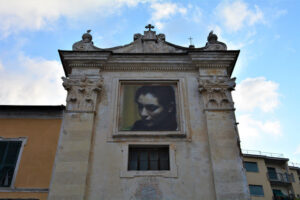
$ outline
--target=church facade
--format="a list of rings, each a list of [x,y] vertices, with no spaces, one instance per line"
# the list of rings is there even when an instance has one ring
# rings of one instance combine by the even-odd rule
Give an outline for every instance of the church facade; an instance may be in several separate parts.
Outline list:
[[[133,42],[127,45],[104,49],[94,46],[89,31],[82,36],[82,40],[73,44],[73,51],[59,50],[59,52],[66,76],[63,80],[63,85],[68,92],[66,108],[63,118],[48,199],[79,199],[195,199],[242,200],[250,198],[242,160],[231,92],[235,86],[235,78],[230,78],[240,51],[228,50],[225,44],[219,41],[213,31],[209,34],[207,44],[203,48],[183,47],[167,42],[164,34],[156,34],[150,24],[144,34],[134,34]]]

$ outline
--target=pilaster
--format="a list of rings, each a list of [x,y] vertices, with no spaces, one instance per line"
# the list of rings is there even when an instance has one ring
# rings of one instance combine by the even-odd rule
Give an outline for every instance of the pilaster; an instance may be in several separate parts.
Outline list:
[[[63,78],[63,86],[68,92],[66,110],[63,117],[63,125],[58,146],[54,169],[50,189],[48,200],[65,199],[80,200],[84,199],[85,194],[89,159],[93,130],[94,118],[97,102],[101,93],[103,81],[101,75],[85,75],[83,71],[82,75],[72,75],[68,78]]]
[[[207,130],[213,175],[215,187],[216,197],[217,200],[243,200],[250,199],[248,189],[246,178],[242,165],[242,160],[239,145],[239,139],[236,124],[233,103],[231,93],[235,86],[235,78],[230,79],[228,76],[220,75],[211,75],[209,76],[200,74],[198,88],[203,100],[207,126]]]

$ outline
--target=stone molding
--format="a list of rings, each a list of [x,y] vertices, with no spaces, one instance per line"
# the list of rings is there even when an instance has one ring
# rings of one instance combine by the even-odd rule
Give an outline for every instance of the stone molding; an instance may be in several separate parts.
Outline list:
[[[92,67],[96,68],[104,66],[102,65],[104,64],[92,63],[73,63],[68,65],[71,67]]]
[[[79,112],[94,112],[96,107],[96,103],[98,95],[99,94],[101,93],[103,84],[103,79],[101,76],[93,77],[89,77],[85,75],[80,75],[82,76],[74,77],[70,78],[62,77],[63,81],[63,85],[66,90],[68,91],[67,100],[66,110],[70,112],[70,111]]]
[[[193,51],[186,53],[160,54],[128,54],[114,53],[106,51],[63,51],[59,50],[60,55],[66,75],[67,76],[71,75],[73,68],[81,67],[82,68],[98,68],[105,71],[193,71],[197,68],[227,68],[228,75],[232,74],[233,67],[240,51]]]
[[[227,64],[195,64],[196,67],[201,68],[225,68],[230,66],[230,65],[226,63]]]
[[[97,64],[77,63],[75,64],[69,64],[68,66],[72,68],[80,67],[87,68],[98,68],[102,70],[100,71],[194,71],[199,69],[200,68],[206,69],[207,68],[225,68],[229,67],[229,64],[179,64],[181,65],[175,64],[162,64],[164,63],[154,64],[149,63],[147,64],[143,63],[139,63],[133,64],[135,63],[125,64],[119,64],[121,63],[113,64],[105,64],[107,65],[101,64]]]
[[[179,65],[173,64],[175,65],[169,64],[126,64],[113,64],[111,65],[106,65],[101,68],[104,71],[195,71],[198,69],[194,66],[190,65]]]
[[[233,106],[234,104],[232,100],[230,92],[235,89],[235,79],[237,78],[230,78],[232,79],[222,76],[213,76],[209,79],[204,79],[200,77],[198,80],[199,85],[198,86],[199,91],[202,96],[203,94],[204,100],[204,106],[205,110],[213,110],[211,111],[218,110],[233,110],[234,108]]]
[[[49,189],[47,188],[0,188],[0,192],[12,192],[10,193],[17,192],[27,192],[32,193],[30,192],[37,193],[48,193],[49,191]]]

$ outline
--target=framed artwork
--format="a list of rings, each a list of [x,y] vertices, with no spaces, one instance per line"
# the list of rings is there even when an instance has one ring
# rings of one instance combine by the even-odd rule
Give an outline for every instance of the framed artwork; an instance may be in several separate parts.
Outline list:
[[[186,137],[185,120],[186,111],[184,109],[184,104],[183,79],[165,80],[152,80],[154,79],[132,80],[121,79],[116,78],[115,81],[116,90],[115,97],[114,123],[112,137],[160,137],[164,136],[177,137]]]
[[[178,131],[180,128],[179,119],[177,110],[177,87],[176,83],[157,83],[153,82],[147,83],[131,83],[130,82],[121,84],[120,104],[119,127],[119,131]]]

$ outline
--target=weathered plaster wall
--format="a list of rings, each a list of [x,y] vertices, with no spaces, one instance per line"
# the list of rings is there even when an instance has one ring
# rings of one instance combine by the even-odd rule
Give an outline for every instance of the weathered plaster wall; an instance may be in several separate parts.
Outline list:
[[[216,199],[215,181],[219,181],[218,185],[221,185],[220,192],[228,195],[218,199],[244,199],[245,191],[241,190],[241,183],[247,181],[237,174],[243,174],[241,161],[237,144],[237,136],[234,127],[233,111],[225,112],[219,112],[207,115],[209,126],[214,128],[212,139],[213,143],[209,144],[207,128],[206,115],[204,111],[203,100],[198,90],[198,71],[195,72],[168,72],[163,74],[160,72],[137,72],[133,73],[125,72],[101,72],[104,79],[104,84],[100,103],[97,109],[91,151],[91,159],[89,165],[87,193],[87,199],[203,199]],[[122,138],[120,139],[112,138],[114,122],[116,120],[115,111],[115,90],[118,83],[115,79],[137,79],[137,77],[154,80],[171,79],[176,79],[183,81],[184,91],[183,103],[184,107],[187,138]],[[124,154],[122,152],[123,146],[137,143],[150,144],[167,143],[173,145],[176,149],[175,154],[178,171],[177,177],[144,176],[134,177],[121,177],[121,171],[124,170],[123,159]],[[219,160],[223,163],[218,166],[214,176],[210,150],[214,150],[212,159]],[[236,196],[232,196],[232,192],[236,193]],[[230,178],[224,177],[226,174]]]
[[[4,192],[0,192],[0,198],[15,198],[22,197],[43,199],[47,198],[53,164],[55,156],[57,143],[61,125],[61,119],[39,119],[21,118],[5,119],[0,119],[1,135],[2,138],[14,138],[25,137],[27,140],[22,152],[18,170],[16,176],[14,188],[27,188],[28,192],[19,192],[13,189],[10,192],[7,188]],[[38,191],[38,189],[44,189],[44,192]],[[37,190],[33,192],[36,188]]]
[[[63,85],[68,92],[67,103],[67,113],[64,118],[64,126],[58,149],[50,192],[49,200],[60,199],[143,199],[175,199],[242,200],[249,199],[249,195],[246,178],[242,165],[238,136],[231,93],[235,86],[235,79],[230,77],[236,61],[239,51],[226,51],[227,47],[224,43],[217,41],[217,36],[211,32],[208,37],[208,42],[204,48],[185,48],[165,42],[165,36],[149,30],[143,34],[134,34],[134,42],[128,45],[107,49],[100,49],[93,46],[91,34],[87,33],[83,35],[83,40],[73,44],[73,51],[59,51],[66,74]],[[178,83],[178,93],[177,110],[180,114],[180,131],[151,132],[139,131],[126,133],[119,131],[118,127],[120,102],[118,100],[120,89],[119,85],[123,81],[152,81],[157,83],[166,81]],[[154,145],[168,145],[170,150],[170,170],[160,171],[127,171],[128,149],[129,144]],[[68,141],[74,141],[78,133],[85,136],[83,145],[78,143],[73,148]],[[71,155],[75,157],[76,153],[83,159],[75,161],[70,160],[69,167],[59,167],[65,165],[64,159]],[[85,115],[89,115],[91,119],[82,121],[77,120]],[[72,128],[72,124],[80,126],[79,130]],[[76,172],[81,178],[75,177]],[[78,118],[70,117],[75,114]]]
[[[88,199],[146,199],[185,199],[191,199],[198,197],[201,199],[209,199],[214,193],[214,188],[212,178],[210,160],[208,151],[206,128],[203,112],[201,112],[201,103],[199,93],[197,87],[197,75],[194,73],[168,73],[163,75],[159,72],[137,73],[130,73],[126,72],[114,73],[104,72],[102,74],[104,78],[104,87],[95,122],[95,129],[89,175],[88,190]],[[185,94],[188,94],[181,100],[186,104],[185,112],[189,113],[189,121],[185,120],[186,126],[186,130],[191,139],[183,138],[179,138],[175,139],[171,138],[152,139],[142,138],[113,139],[111,137],[114,128],[113,127],[116,116],[114,116],[115,99],[114,90],[118,83],[113,80],[119,77],[121,79],[127,78],[134,79],[140,77],[156,80],[180,78],[184,79]],[[145,177],[121,178],[120,174],[123,169],[122,160],[122,145],[131,144],[141,142],[145,144],[156,144],[159,142],[167,142],[175,146],[176,150],[176,163],[178,167],[178,174],[176,178],[154,177]]]

